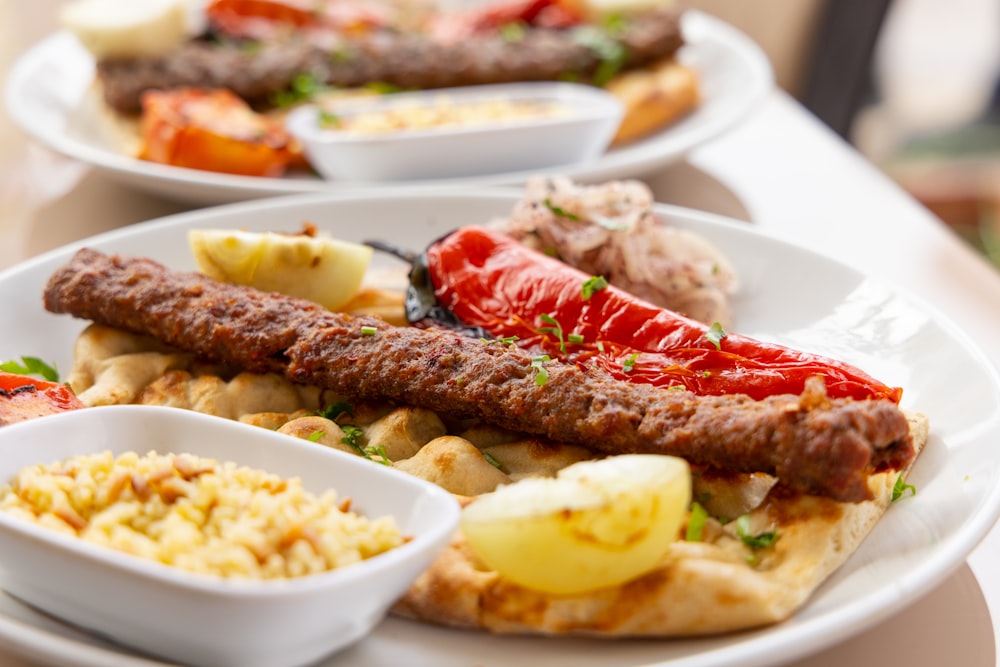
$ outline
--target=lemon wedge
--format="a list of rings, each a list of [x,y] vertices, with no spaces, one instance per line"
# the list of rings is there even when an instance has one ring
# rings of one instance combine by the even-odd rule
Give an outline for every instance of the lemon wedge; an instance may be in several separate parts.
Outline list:
[[[64,6],[59,15],[60,23],[77,37],[83,46],[98,58],[158,55],[168,52],[184,41],[188,34],[189,9],[186,0],[76,0]]]
[[[196,229],[188,233],[189,246],[201,273],[217,280],[245,285],[311,300],[331,310],[339,309],[358,292],[373,254],[372,247],[340,240],[324,235],[263,233],[240,230]]]
[[[462,511],[461,528],[470,547],[484,563],[504,577],[524,587],[556,594],[572,594],[623,583],[656,568],[678,536],[691,496],[691,480],[688,462],[674,457],[654,455],[622,455],[600,460],[579,462],[561,470],[555,478],[528,478],[479,497]]]

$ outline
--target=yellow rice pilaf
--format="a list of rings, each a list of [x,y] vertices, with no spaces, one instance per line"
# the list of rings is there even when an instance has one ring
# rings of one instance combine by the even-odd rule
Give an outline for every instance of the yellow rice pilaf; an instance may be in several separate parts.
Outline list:
[[[0,510],[83,539],[190,571],[229,578],[272,579],[295,577],[327,571],[366,559],[400,545],[404,540],[393,517],[368,518],[350,511],[350,500],[341,500],[332,489],[317,496],[304,489],[298,477],[284,479],[266,472],[185,454],[125,453],[116,458],[109,452],[74,457],[55,464],[28,466],[0,489]]]

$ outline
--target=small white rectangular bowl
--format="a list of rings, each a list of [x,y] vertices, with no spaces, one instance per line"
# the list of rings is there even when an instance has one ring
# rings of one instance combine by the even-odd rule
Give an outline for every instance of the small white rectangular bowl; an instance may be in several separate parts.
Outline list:
[[[409,129],[369,135],[354,134],[320,127],[320,105],[308,104],[293,110],[286,118],[286,127],[300,142],[311,165],[326,179],[353,182],[373,182],[457,177],[510,172],[543,170],[583,162],[597,157],[606,151],[623,118],[625,108],[614,95],[598,87],[562,82],[530,82],[474,86],[353,98],[327,104],[322,107],[340,117],[382,110],[435,105],[442,99],[453,105],[497,101],[553,103],[566,111],[560,116],[520,122],[507,122],[423,129]]]
[[[0,427],[0,480],[6,484],[22,467],[59,461],[77,455],[109,450],[115,455],[125,452],[189,453],[301,479],[305,489],[317,494],[329,488],[352,500],[352,510],[372,518],[391,514],[410,541],[377,556],[330,572],[283,580],[249,581],[209,577],[123,553],[0,513],[0,583],[7,592],[51,614],[127,646],[174,661],[210,667],[289,667],[311,663],[364,637],[383,619],[389,608],[444,547],[456,529],[460,510],[456,500],[437,486],[373,462],[258,427],[179,409],[147,406],[110,406],[83,409]]]

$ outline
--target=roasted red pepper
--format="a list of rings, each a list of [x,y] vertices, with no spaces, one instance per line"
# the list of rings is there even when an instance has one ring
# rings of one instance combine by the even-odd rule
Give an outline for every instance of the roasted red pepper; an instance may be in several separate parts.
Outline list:
[[[570,28],[583,22],[583,16],[567,3],[556,0],[498,0],[498,1],[479,6],[463,11],[442,12],[434,16],[429,23],[429,31],[435,37],[444,41],[453,41],[495,32],[508,25],[518,25],[542,28],[561,29]]]
[[[497,339],[517,337],[517,344],[582,366],[595,365],[619,379],[666,387],[679,386],[700,394],[746,394],[756,398],[785,393],[801,394],[807,378],[820,375],[825,380],[828,396],[887,399],[898,403],[902,389],[890,387],[846,363],[721,330],[655,306],[611,286],[599,286],[587,297],[583,285],[592,277],[533,250],[500,233],[480,227],[464,227],[431,244],[413,275],[418,281],[423,270],[432,288],[434,305],[454,315],[462,326],[481,329]],[[410,321],[429,316],[428,309],[410,308]],[[416,299],[411,289],[411,307]]]
[[[0,372],[0,426],[46,415],[84,407],[82,403],[69,387],[63,384],[36,379],[28,376],[3,372]]]
[[[286,36],[292,32],[327,29],[341,33],[362,32],[383,26],[387,20],[381,13],[365,5],[361,0],[350,1],[340,0],[213,0],[205,7],[205,14],[214,32],[230,37],[257,40]]]

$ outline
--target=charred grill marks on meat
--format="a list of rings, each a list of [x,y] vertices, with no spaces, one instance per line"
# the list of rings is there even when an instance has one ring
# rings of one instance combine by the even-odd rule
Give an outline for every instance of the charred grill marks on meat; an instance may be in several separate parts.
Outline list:
[[[574,29],[531,29],[514,46],[500,35],[453,42],[435,41],[424,35],[385,31],[332,44],[318,44],[302,39],[262,43],[252,50],[233,42],[192,41],[161,57],[108,58],[96,64],[106,103],[116,111],[130,115],[141,111],[141,94],[146,90],[184,87],[227,88],[257,107],[266,107],[276,95],[288,89],[296,78],[306,73],[318,82],[333,87],[353,88],[376,82],[409,90],[524,81],[557,80],[569,76],[585,81],[591,79],[602,65],[602,54]],[[679,13],[673,10],[647,12],[626,22],[620,30],[606,36],[622,47],[627,68],[641,67],[674,54],[684,42],[679,27]]]
[[[280,373],[297,382],[316,385],[362,399],[387,399],[460,417],[472,417],[512,430],[539,435],[606,453],[647,452],[680,455],[693,463],[737,471],[771,473],[793,489],[845,501],[868,500],[867,475],[875,471],[903,468],[915,454],[905,416],[893,402],[828,399],[820,382],[799,396],[775,396],[759,401],[738,395],[704,396],[618,381],[571,365],[547,363],[548,382],[536,384],[530,354],[519,348],[486,343],[449,332],[392,327],[379,320],[332,313],[311,302],[213,281],[199,274],[174,272],[151,260],[111,256],[85,248],[50,278],[44,296],[46,309],[152,337],[205,358],[252,371]],[[361,327],[376,327],[376,335],[364,334]]]

